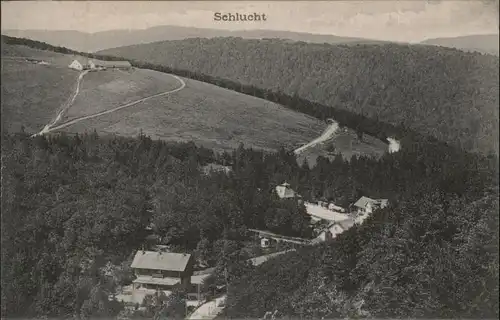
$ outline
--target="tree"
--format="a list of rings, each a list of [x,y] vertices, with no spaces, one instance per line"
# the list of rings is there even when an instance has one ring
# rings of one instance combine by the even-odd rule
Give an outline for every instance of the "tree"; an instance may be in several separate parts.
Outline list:
[[[154,320],[167,319],[184,319],[186,315],[186,299],[187,295],[185,291],[178,289],[174,289],[170,295],[166,299],[160,309],[155,313],[153,318]]]

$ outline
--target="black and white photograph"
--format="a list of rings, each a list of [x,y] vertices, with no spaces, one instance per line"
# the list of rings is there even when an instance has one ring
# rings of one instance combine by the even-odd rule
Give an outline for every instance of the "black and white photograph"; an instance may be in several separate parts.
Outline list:
[[[247,1],[1,1],[1,319],[74,320],[108,319],[123,320],[187,320],[444,319],[499,319],[499,1],[491,0]]]

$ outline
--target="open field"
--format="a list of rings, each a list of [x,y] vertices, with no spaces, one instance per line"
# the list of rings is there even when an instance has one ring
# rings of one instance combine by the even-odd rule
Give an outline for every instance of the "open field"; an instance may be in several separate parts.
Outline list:
[[[37,132],[40,130],[56,116],[59,109],[70,97],[73,91],[79,73],[73,70],[66,68],[55,68],[50,66],[40,65],[25,62],[6,59],[1,59],[2,66],[1,73],[1,90],[2,96],[1,107],[2,121],[1,119],[2,130],[19,132],[21,125],[25,127],[26,132]]]
[[[368,135],[363,135],[361,142],[354,131],[349,129],[345,129],[338,133],[331,139],[325,142],[309,148],[297,156],[298,163],[302,164],[305,157],[310,165],[315,165],[318,156],[321,156],[333,159],[335,153],[340,153],[345,160],[349,160],[353,155],[360,156],[362,155],[367,156],[379,157],[388,151],[388,144],[387,144],[376,138]],[[333,151],[327,150],[333,146]]]
[[[41,60],[48,62],[51,66],[56,67],[66,68],[73,60],[78,59],[81,61],[86,61],[87,58],[80,56],[76,55],[64,54],[50,51],[46,51],[32,48],[26,46],[2,44],[2,57],[10,60],[11,59],[16,57],[19,58],[28,58],[32,59]]]
[[[175,89],[179,86],[179,82],[170,75],[146,70],[135,69],[126,71],[109,69],[105,71],[91,72],[86,75],[81,85],[80,92],[72,106],[65,115],[62,122],[83,116],[100,112],[106,110],[146,97]]]
[[[257,98],[241,94],[212,85],[197,81],[184,79],[187,85],[184,89],[171,95],[155,98],[127,109],[80,122],[62,129],[63,131],[76,132],[93,131],[130,136],[138,135],[142,128],[143,133],[157,139],[176,141],[194,141],[207,147],[222,150],[236,148],[240,143],[260,149],[273,150],[280,146],[308,142],[319,135],[325,129],[325,124],[311,117],[295,112],[273,103]]]

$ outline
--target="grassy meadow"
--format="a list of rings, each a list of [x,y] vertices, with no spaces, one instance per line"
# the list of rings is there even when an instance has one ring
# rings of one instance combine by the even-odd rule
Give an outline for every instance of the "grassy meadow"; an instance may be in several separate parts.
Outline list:
[[[127,70],[117,70],[107,69],[109,70],[88,73],[84,78],[81,84],[80,91],[73,104],[68,110],[63,119],[65,121],[110,109],[153,95],[178,88],[181,84],[178,80],[167,74],[146,70],[135,69]],[[135,108],[142,108],[139,103]]]
[[[38,132],[48,123],[55,118],[60,108],[70,97],[75,88],[76,80],[78,76],[78,72],[67,68],[55,68],[50,66],[33,64],[28,62],[5,59],[1,59],[2,66],[1,71],[1,92],[2,96],[1,107],[1,119],[2,130],[7,131],[19,131],[23,125],[26,132]]]
[[[267,101],[194,80],[184,79],[186,87],[182,90],[171,95],[162,96],[116,112],[80,122],[62,129],[69,132],[90,132],[94,129],[101,133],[129,136],[135,136],[141,131],[155,139],[175,141],[193,141],[202,145],[219,150],[225,150],[235,148],[241,143],[255,148],[273,150],[282,145],[294,145],[307,142],[318,136],[327,125],[318,120]]]

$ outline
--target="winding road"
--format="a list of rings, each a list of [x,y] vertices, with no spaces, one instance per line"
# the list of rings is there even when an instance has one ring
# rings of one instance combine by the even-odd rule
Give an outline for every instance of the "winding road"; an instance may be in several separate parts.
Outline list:
[[[73,97],[69,105],[60,112],[55,121],[51,124],[47,125],[38,133],[31,136],[42,135],[49,132],[61,129],[82,121],[98,117],[107,114],[130,107],[154,98],[177,92],[185,88],[186,84],[182,79],[175,75],[169,74],[169,76],[173,77],[180,82],[180,86],[178,88],[168,91],[146,97],[114,108],[93,114],[80,117],[71,120],[56,126],[55,125],[60,119],[64,111],[68,109],[71,106],[79,92],[79,89],[81,80],[86,73],[83,71],[78,80],[77,84],[77,88]]]
[[[336,132],[338,130],[339,126],[337,122],[333,121],[333,123],[329,125],[321,135],[315,139],[305,145],[298,148],[294,150],[295,155],[299,154],[305,150],[318,144],[328,140],[332,138]]]

